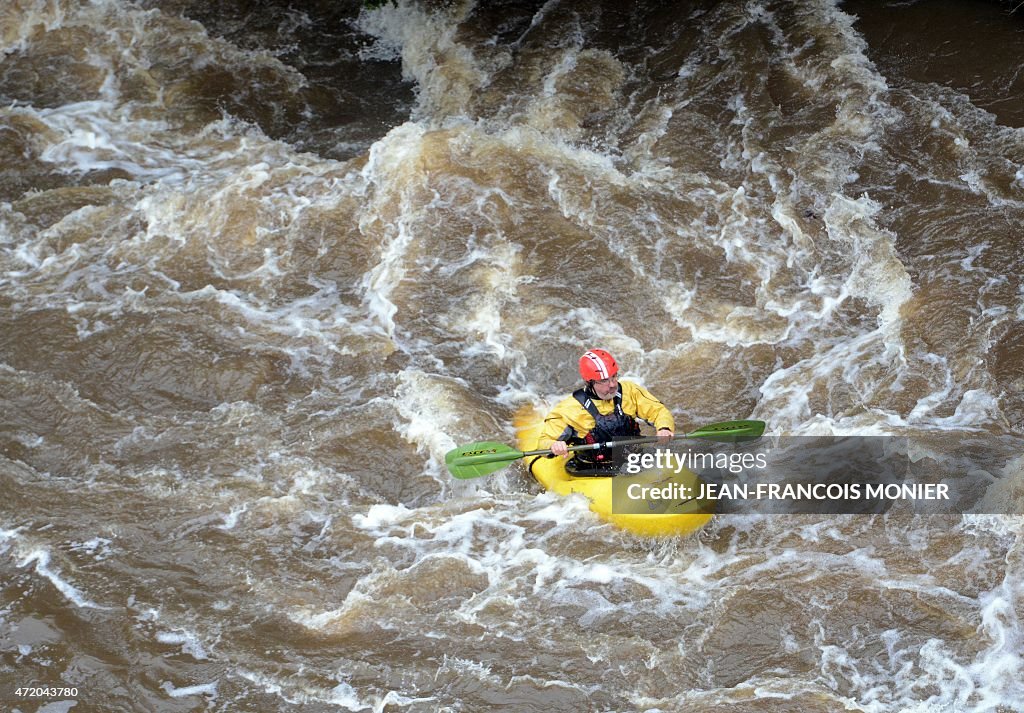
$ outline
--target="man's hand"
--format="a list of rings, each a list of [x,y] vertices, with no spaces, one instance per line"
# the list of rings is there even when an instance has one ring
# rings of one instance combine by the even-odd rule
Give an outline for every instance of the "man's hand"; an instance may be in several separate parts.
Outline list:
[[[565,457],[569,456],[568,445],[565,441],[555,441],[551,444],[550,449],[553,455]]]
[[[667,428],[663,428],[658,430],[656,435],[664,442],[670,440],[674,435],[673,431]]]

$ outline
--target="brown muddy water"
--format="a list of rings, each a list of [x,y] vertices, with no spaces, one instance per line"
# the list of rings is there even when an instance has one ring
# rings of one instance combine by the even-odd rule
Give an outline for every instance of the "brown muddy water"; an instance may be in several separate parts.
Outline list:
[[[706,711],[1024,711],[1024,558],[1020,446],[1024,408],[1024,26],[1020,12],[998,2],[730,2],[402,1],[371,10],[354,1],[12,0],[0,12],[0,709],[16,711]],[[912,435],[952,459],[966,435],[999,436],[1009,453],[990,474],[1011,514],[723,515],[693,536],[651,542],[603,525],[581,500],[545,494],[516,466],[477,481],[452,480],[443,454],[470,440],[514,441],[512,414],[525,405],[551,403],[575,386],[574,359],[587,346],[603,346],[672,408],[681,427],[741,417],[766,420],[770,435]]]

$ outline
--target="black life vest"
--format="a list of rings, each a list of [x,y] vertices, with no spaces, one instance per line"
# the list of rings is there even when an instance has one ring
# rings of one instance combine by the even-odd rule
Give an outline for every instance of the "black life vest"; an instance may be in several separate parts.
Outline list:
[[[641,435],[639,424],[633,417],[626,414],[622,408],[622,388],[620,384],[614,398],[614,409],[607,415],[601,414],[587,389],[580,389],[574,392],[573,396],[581,405],[595,420],[595,425],[582,440],[585,443],[599,443],[624,438],[633,438]],[[578,453],[576,457],[583,457],[587,461],[599,462],[611,460],[612,454],[611,449],[599,449],[595,452],[585,451]]]

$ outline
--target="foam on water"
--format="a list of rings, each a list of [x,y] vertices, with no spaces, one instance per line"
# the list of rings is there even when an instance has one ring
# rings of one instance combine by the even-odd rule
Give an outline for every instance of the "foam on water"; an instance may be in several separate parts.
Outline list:
[[[140,120],[116,100],[65,105],[55,109],[36,112],[21,110],[24,115],[36,115],[53,134],[52,140],[40,154],[42,160],[56,165],[62,171],[83,173],[115,169],[122,171],[141,181],[157,181],[182,182],[191,174],[206,170],[206,164],[198,157],[183,155],[170,147],[161,147],[154,137],[169,135],[171,127],[165,122]]]
[[[407,79],[415,81],[419,96],[419,106],[414,114],[425,119],[439,121],[448,116],[462,114],[471,100],[473,91],[485,85],[487,76],[477,64],[471,50],[454,39],[460,22],[473,7],[475,2],[464,0],[450,4],[442,11],[430,11],[410,0],[400,0],[395,3],[382,3],[379,8],[362,12],[359,19],[359,29],[377,38],[377,42],[361,51],[364,58],[389,59],[401,56],[403,73]]]
[[[163,682],[160,687],[172,698],[180,698],[196,696],[206,696],[210,700],[215,700],[217,691],[217,682],[181,687],[177,687],[169,682]]]
[[[429,703],[433,698],[404,696],[394,691],[389,691],[383,695],[372,695],[360,696],[350,683],[342,679],[349,675],[342,670],[334,674],[339,681],[332,689],[318,689],[311,685],[297,685],[292,681],[275,679],[274,677],[243,669],[235,673],[268,693],[281,698],[286,703],[293,706],[297,705],[324,704],[343,707],[351,711],[363,711],[369,709],[376,713],[382,713],[391,706],[405,707],[417,703]]]
[[[0,52],[5,54],[24,49],[32,36],[39,30],[50,31],[62,25],[67,12],[67,3],[56,0],[19,0],[10,4],[0,16]]]
[[[20,568],[25,568],[34,565],[32,569],[41,577],[47,580],[69,601],[77,607],[82,608],[102,609],[106,608],[92,601],[81,591],[63,577],[50,564],[50,551],[45,548],[35,548],[26,554],[16,565]]]
[[[388,336],[394,339],[395,327],[394,317],[398,309],[390,299],[391,293],[404,276],[405,270],[403,265],[404,255],[414,238],[414,233],[409,224],[409,209],[405,208],[396,225],[386,227],[380,262],[364,277],[364,291],[370,313],[375,316]],[[402,193],[408,178],[416,177],[416,173],[405,169],[406,163],[417,160],[425,128],[413,123],[407,123],[392,130],[384,140],[376,143],[370,152],[370,156],[363,173],[368,184],[381,186],[382,201],[393,201],[394,197],[384,192],[399,191],[398,201],[402,201]],[[367,211],[365,220],[379,221],[381,211]],[[363,232],[370,232],[370,225],[362,226]],[[400,203],[399,210],[404,208]]]

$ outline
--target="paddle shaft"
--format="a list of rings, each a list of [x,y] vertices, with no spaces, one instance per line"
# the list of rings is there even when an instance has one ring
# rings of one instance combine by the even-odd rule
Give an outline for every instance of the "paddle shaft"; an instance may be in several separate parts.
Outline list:
[[[605,442],[573,446],[566,447],[568,452],[603,449],[608,448],[614,448],[624,446],[658,442],[664,440],[666,441],[684,438],[684,434],[679,436],[663,437],[652,436],[610,441]],[[526,457],[536,455],[551,455],[550,449],[540,449],[531,451],[523,452],[520,457]]]
[[[458,457],[457,466],[463,467],[493,463],[498,464],[531,456],[544,455],[549,456],[553,455],[549,449],[543,449],[524,452],[511,449],[505,451],[493,452],[490,448],[479,452],[472,452]],[[573,451],[594,450],[604,448],[613,448],[621,446],[646,443],[652,443],[662,439],[658,437],[644,437],[567,447],[567,451]]]
[[[568,447],[566,452],[601,449],[665,441],[671,441],[692,438],[712,438],[716,435],[721,436],[730,436],[730,430],[740,430],[725,428],[716,433],[715,424],[692,432],[663,437],[659,436],[653,436],[609,441],[601,443],[588,444]],[[549,449],[541,449],[521,453],[520,457],[526,457],[534,455],[552,454]]]

